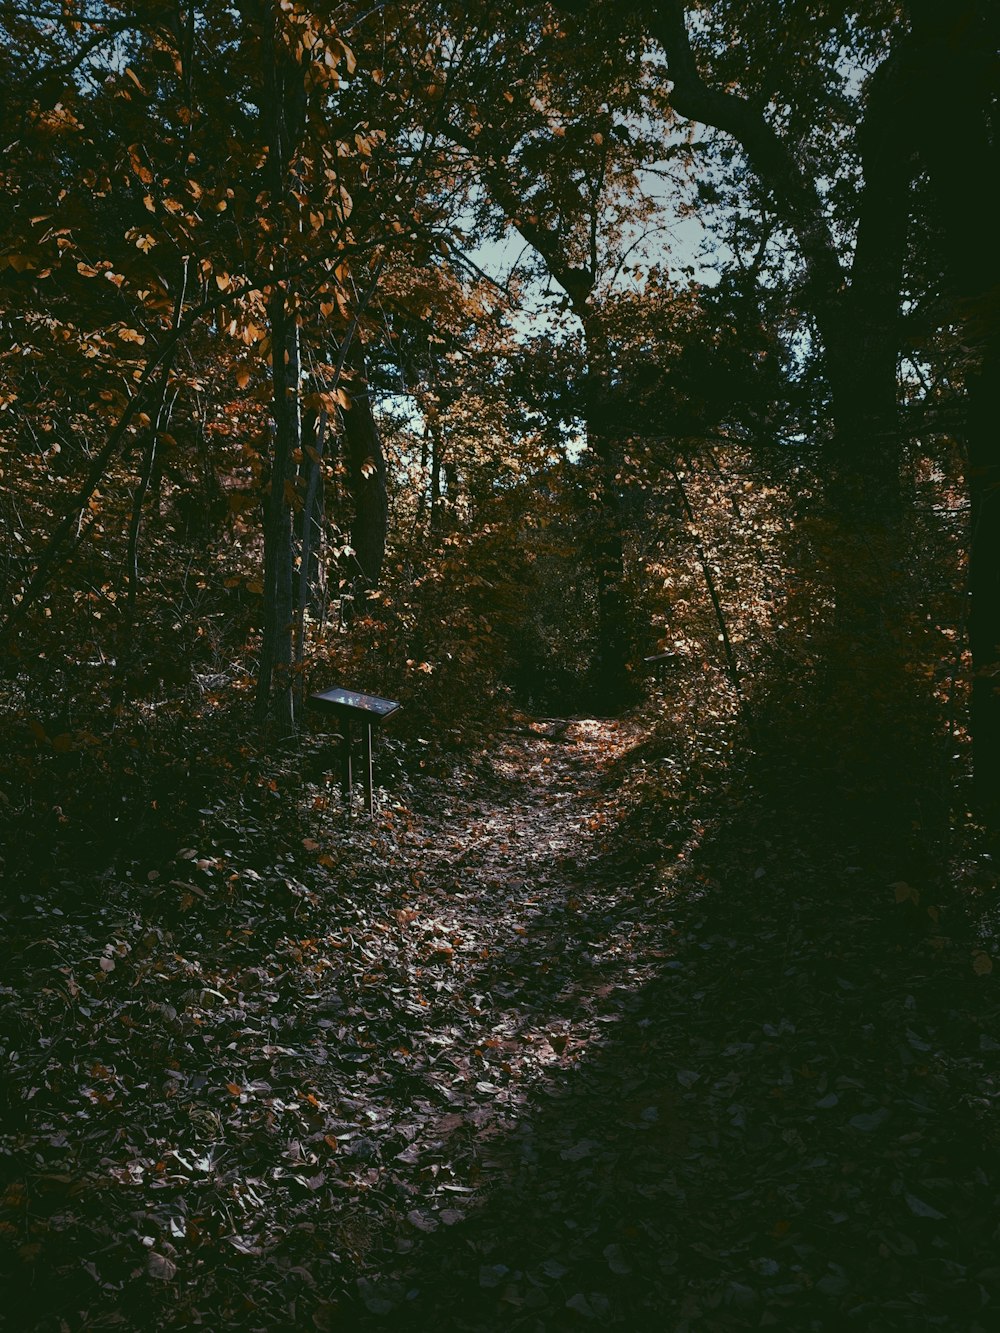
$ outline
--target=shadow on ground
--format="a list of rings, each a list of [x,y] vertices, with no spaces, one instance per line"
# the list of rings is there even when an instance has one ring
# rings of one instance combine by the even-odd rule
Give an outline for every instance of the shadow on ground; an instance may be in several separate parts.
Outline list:
[[[935,1327],[984,1333],[998,1316],[1000,1273],[995,1256],[1000,1156],[989,1109],[996,1076],[993,981],[977,971],[967,921],[944,897],[929,830],[921,827],[914,769],[889,792],[885,775],[899,760],[884,754],[855,786],[837,788],[833,770],[784,734],[718,802],[710,826],[666,864],[649,868],[623,829],[609,829],[596,865],[580,866],[591,890],[583,909],[536,918],[517,950],[497,962],[495,978],[529,977],[535,999],[565,1020],[566,1044],[558,1070],[538,1087],[514,1132],[481,1145],[481,1170],[494,1183],[486,1205],[427,1236],[403,1225],[359,1282],[349,1322],[374,1327],[453,1330],[615,1328],[626,1330],[921,1330]],[[602,886],[632,882],[632,921],[641,934],[633,979],[606,955],[612,944],[601,907]],[[605,1034],[578,1050],[573,1043],[573,1005],[584,1003]],[[560,982],[546,996],[545,973],[577,979],[575,993]],[[342,1327],[343,1305],[332,1305],[328,1326]],[[913,877],[889,880],[897,866]]]
[[[6,1227],[17,1291],[0,1317],[11,1329],[277,1328],[438,1330],[459,1333],[587,1328],[692,1333],[753,1329],[989,1332],[1000,1296],[996,1246],[998,1147],[990,1113],[996,1089],[995,986],[942,873],[924,765],[886,748],[857,763],[871,732],[861,728],[836,755],[822,747],[823,726],[787,719],[759,729],[755,759],[685,769],[661,786],[656,749],[638,724],[574,723],[575,743],[519,735],[464,792],[448,777],[423,783],[429,817],[399,808],[378,825],[324,834],[343,866],[323,872],[325,842],[309,838],[320,890],[297,883],[299,848],[264,875],[248,868],[231,902],[189,858],[182,881],[132,883],[135,955],[88,985],[101,1003],[63,1071],[47,1063],[20,1106]],[[15,1050],[67,1050],[48,1010],[45,1024],[19,1011]],[[64,917],[28,980],[52,989],[73,923]],[[151,914],[176,898],[184,890],[165,943]]]

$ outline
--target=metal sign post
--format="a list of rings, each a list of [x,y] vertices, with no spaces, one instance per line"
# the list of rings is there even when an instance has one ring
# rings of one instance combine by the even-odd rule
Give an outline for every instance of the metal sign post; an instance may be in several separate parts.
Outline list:
[[[344,739],[341,773],[341,788],[349,811],[353,781],[352,744],[352,725],[356,720],[360,726],[363,754],[362,776],[369,815],[374,813],[373,759],[372,752],[372,725],[384,720],[399,710],[400,706],[398,702],[338,687],[309,696],[308,706],[317,712],[334,715],[342,722]]]

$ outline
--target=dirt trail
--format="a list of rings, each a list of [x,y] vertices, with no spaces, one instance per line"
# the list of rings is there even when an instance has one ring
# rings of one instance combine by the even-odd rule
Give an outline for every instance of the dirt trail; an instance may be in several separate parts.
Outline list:
[[[454,797],[426,856],[417,912],[431,911],[465,948],[452,956],[452,995],[429,1000],[436,1027],[449,1032],[445,1076],[425,1071],[446,1103],[417,1130],[399,1160],[415,1167],[407,1230],[386,1230],[376,1276],[358,1278],[358,1298],[376,1326],[541,1333],[584,1326],[696,1333],[757,1328],[915,1330],[938,1326],[984,1333],[1000,1288],[986,1236],[1000,1174],[996,1139],[974,1104],[978,1050],[992,1049],[968,986],[971,975],[943,937],[900,939],[891,900],[851,865],[847,848],[809,839],[778,812],[737,801],[675,864],[647,867],[622,840],[621,793],[605,780],[617,759],[642,738],[629,724],[578,722],[567,729],[566,744],[512,737],[493,758],[494,781]]]
[[[0,993],[0,1039],[11,1078],[0,1148],[0,1278],[12,1294],[0,1324],[17,1333],[208,1326],[254,1333],[293,1327],[547,1333],[590,1326],[630,1333],[738,1333],[754,1330],[987,1333],[1000,1290],[993,1250],[1000,1155],[987,1110],[997,1064],[990,985],[963,944],[903,913],[911,904],[866,877],[839,842],[757,798],[743,780],[713,804],[696,792],[704,822],[647,798],[640,844],[628,803],[645,730],[637,720],[559,723],[528,722],[446,777],[428,768],[383,799],[375,822],[329,810],[311,781],[257,787],[258,805],[223,812],[167,865],[138,865],[79,894],[75,913],[50,917],[41,903],[9,951],[10,985]],[[289,816],[280,838],[268,820],[276,809]]]
[[[662,1176],[664,1145],[678,1142],[681,1122],[672,1092],[642,1067],[648,1022],[639,1015],[642,989],[669,960],[667,898],[631,857],[626,865],[608,843],[622,814],[614,768],[645,733],[632,722],[584,719],[535,725],[507,736],[469,782],[444,781],[402,836],[413,888],[396,920],[417,944],[418,967],[409,976],[423,1010],[405,1049],[412,1079],[381,1101],[379,1166],[371,1168],[370,1184],[392,1193],[392,1220],[382,1215],[377,1274],[357,1280],[361,1303],[378,1324],[396,1319],[403,1326],[492,1327],[492,1320],[533,1327],[548,1288],[558,1297],[547,1319],[611,1318],[608,1300],[572,1277],[574,1266],[588,1268],[592,1255],[551,1235],[528,1279],[514,1255],[536,1243],[535,1225],[552,1207],[571,1229],[575,1210],[596,1207],[639,1134],[643,1154],[654,1148]],[[537,1195],[539,1154],[554,1155],[567,1178],[544,1183],[541,1212]],[[635,1048],[622,1067],[605,1052],[620,1047],[623,1021]],[[619,1250],[620,1216],[608,1242],[613,1267],[631,1272]],[[653,1163],[643,1158],[639,1176],[649,1188]],[[453,1305],[456,1285],[464,1290],[465,1317]],[[551,1124],[553,1097],[560,1110]]]
[[[481,1142],[518,1123],[534,1085],[551,1070],[571,1068],[605,1039],[607,1025],[618,1020],[621,988],[634,989],[649,973],[651,960],[641,955],[653,927],[647,894],[632,868],[618,866],[604,844],[615,817],[615,792],[608,782],[609,769],[642,737],[637,727],[623,722],[583,719],[556,726],[557,739],[548,739],[548,729],[506,736],[490,756],[487,769],[423,784],[422,813],[396,812],[396,829],[410,886],[395,909],[369,983],[382,981],[395,999],[394,1018],[407,1033],[402,1046],[410,1070],[403,1101],[394,1088],[384,1104],[387,1115],[410,1142],[409,1158],[416,1162],[423,1142],[439,1132],[442,1115],[449,1128],[475,1128]],[[477,1155],[468,1164],[480,1193],[488,1168]],[[420,1104],[423,1095],[439,1105],[441,1116]],[[385,997],[370,996],[371,1006],[384,1008]],[[415,1103],[424,1122],[408,1117]]]

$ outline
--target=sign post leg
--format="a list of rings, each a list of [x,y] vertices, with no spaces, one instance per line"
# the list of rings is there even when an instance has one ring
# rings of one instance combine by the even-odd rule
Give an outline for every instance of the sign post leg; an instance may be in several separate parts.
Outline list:
[[[371,722],[365,722],[363,726],[364,745],[363,772],[364,787],[369,815],[372,816],[374,812],[373,787],[372,731]]]
[[[344,736],[341,775],[341,789],[344,800],[349,810],[353,783],[352,762],[352,730],[350,720],[344,719]]]

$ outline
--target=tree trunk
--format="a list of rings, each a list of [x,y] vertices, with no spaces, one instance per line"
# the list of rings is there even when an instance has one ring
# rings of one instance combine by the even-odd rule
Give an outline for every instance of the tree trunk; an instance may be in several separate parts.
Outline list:
[[[865,116],[857,135],[864,179],[848,290],[819,298],[819,321],[825,342],[834,421],[832,468],[835,495],[845,504],[842,515],[854,526],[895,528],[902,516],[898,379],[902,287],[909,223],[911,186],[914,174],[913,124],[917,114],[913,84],[914,43],[902,41],[871,77]]]
[[[862,655],[875,667],[886,651],[887,638],[894,633],[905,609],[900,603],[903,540],[896,336],[864,321],[862,299],[849,303],[858,316],[850,321],[858,330],[853,340],[849,329],[839,343],[828,340],[827,360],[832,392],[833,438],[825,460],[825,513],[829,535],[829,577],[835,601],[838,650],[848,665]]]
[[[300,444],[298,339],[294,313],[287,310],[285,292],[276,286],[269,303],[272,346],[273,431],[270,485],[265,512],[264,555],[264,614],[256,709],[262,721],[272,714],[281,735],[288,734],[295,728],[292,682],[294,601],[294,568],[291,494],[294,459]]]
[[[833,422],[833,438],[828,457],[832,508],[850,526],[895,526],[900,522],[902,507],[900,476],[901,449],[898,392],[898,292],[891,314],[873,309],[879,302],[872,294],[854,286],[841,337],[828,339],[827,353]]]
[[[299,606],[316,615],[323,600],[323,569],[322,554],[326,508],[325,481],[323,464],[328,426],[328,415],[325,410],[313,415],[303,430],[303,465],[300,471],[300,483],[304,496],[299,526],[300,532]]]
[[[446,527],[445,518],[445,506],[442,482],[444,444],[439,423],[435,420],[429,424],[431,436],[430,485],[430,519],[429,532],[431,546],[437,546]]]
[[[974,780],[977,805],[994,833],[1000,832],[1000,440],[997,433],[1000,420],[1000,349],[995,331],[990,350],[967,385],[968,399],[966,433],[968,455],[971,522],[969,545],[969,597],[968,630],[973,672],[970,725],[973,743]]]
[[[930,175],[944,237],[945,265],[954,306],[953,318],[963,325],[967,357],[965,433],[970,500],[968,636],[973,670],[970,725],[972,735],[976,802],[993,835],[1000,834],[1000,311],[1000,263],[996,243],[995,183],[1000,173],[1000,127],[997,123],[995,52],[1000,34],[1000,14],[988,0],[969,0],[953,7],[912,0],[910,7],[915,31],[925,45],[927,75],[933,74],[939,104],[948,106],[948,118],[926,117],[920,146]]]
[[[351,407],[344,412],[344,424],[347,446],[348,487],[354,503],[354,519],[351,530],[351,540],[364,588],[373,589],[378,586],[384,558],[388,526],[388,505],[385,464],[381,441],[372,411],[363,346],[356,337],[346,360],[354,373],[349,385]]]
[[[293,679],[294,575],[292,504],[294,462],[301,445],[299,338],[294,294],[277,281],[271,287],[267,305],[270,325],[273,420],[270,486],[265,511],[264,554],[264,608],[256,706],[260,721],[272,716],[281,735],[288,734],[294,729]],[[244,0],[257,26],[263,98],[262,109],[268,145],[267,170],[269,197],[269,220],[276,261],[282,257],[289,225],[288,206],[291,195],[289,173],[305,121],[305,93],[303,73],[276,32],[274,11],[262,0]]]
[[[609,368],[608,351],[599,319],[589,305],[576,311],[584,327],[588,360],[588,384],[585,416],[589,450],[592,457],[592,496],[596,504],[590,557],[595,581],[598,618],[598,642],[594,682],[600,704],[614,710],[628,698],[629,629],[625,585],[625,563],[620,479],[622,448],[610,413]]]
[[[325,410],[318,413],[310,413],[301,428],[303,447],[298,482],[304,497],[296,523],[299,553],[295,614],[294,658],[297,672],[305,658],[306,638],[305,618],[307,610],[315,617],[320,616],[323,604],[321,548],[323,535],[324,495],[323,461],[328,415]]]

